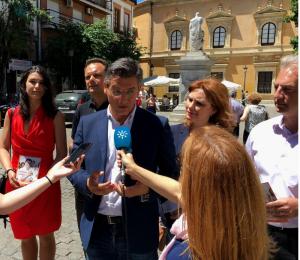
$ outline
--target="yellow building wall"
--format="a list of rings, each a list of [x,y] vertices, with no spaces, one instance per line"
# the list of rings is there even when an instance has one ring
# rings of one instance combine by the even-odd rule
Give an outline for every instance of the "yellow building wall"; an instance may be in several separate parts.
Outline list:
[[[135,14],[135,16],[133,22],[133,26],[136,28],[138,28],[137,35],[137,43],[144,48],[148,49],[145,51],[148,52],[149,52],[150,44],[149,46],[150,40],[150,35],[151,37],[150,30],[150,14],[148,13],[143,13],[140,15],[139,16],[137,11]]]
[[[176,60],[185,55],[189,50],[189,46],[188,31],[185,46],[187,47],[177,51],[171,51],[168,46],[169,36],[167,32],[165,23],[176,16],[185,19],[187,24],[191,18],[195,16],[195,12],[200,12],[200,16],[205,17],[201,28],[204,32],[204,51],[216,62],[211,71],[219,71],[219,67],[224,74],[223,75],[226,80],[232,81],[244,86],[244,66],[247,65],[245,88],[249,93],[255,91],[257,87],[257,79],[258,71],[268,71],[268,68],[274,74],[278,74],[279,61],[282,56],[292,53],[292,48],[290,45],[290,39],[298,33],[293,23],[282,23],[281,32],[281,38],[272,46],[263,46],[259,43],[260,37],[257,35],[260,29],[255,18],[255,14],[269,5],[273,7],[288,11],[290,7],[290,0],[275,0],[271,1],[263,0],[228,0],[224,1],[206,0],[188,0],[184,1],[166,0],[152,0],[152,24],[151,21],[151,6],[149,0],[137,6],[134,11],[134,25],[138,31],[138,44],[147,48],[141,59],[141,63],[144,73],[144,77],[148,77],[152,75],[164,75],[168,76],[169,73],[179,72],[179,67],[176,63]],[[211,40],[207,18],[221,8],[226,13],[234,17],[231,27],[231,40],[229,44],[229,48],[212,48],[210,44]],[[263,94],[264,99],[272,99],[273,88],[271,94]],[[151,31],[153,33],[152,50],[151,49]],[[150,68],[150,63],[155,67],[151,72]],[[276,75],[272,75],[274,79]]]

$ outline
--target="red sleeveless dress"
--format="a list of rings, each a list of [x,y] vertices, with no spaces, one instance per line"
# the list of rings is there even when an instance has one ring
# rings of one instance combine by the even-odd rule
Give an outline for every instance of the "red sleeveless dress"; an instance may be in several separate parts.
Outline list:
[[[47,172],[51,167],[53,163],[53,153],[55,146],[55,137],[54,120],[46,115],[42,107],[39,107],[30,124],[29,129],[27,134],[24,133],[24,121],[20,113],[20,107],[18,106],[13,113],[11,141],[13,151],[12,162],[12,166],[14,169],[18,169],[19,160],[20,156],[40,158],[38,178],[45,176]],[[61,196],[60,183],[57,182],[45,191],[34,200],[20,209],[9,215],[13,232],[16,239],[28,239],[35,235],[44,235],[58,230],[61,224]],[[13,190],[13,189],[8,181],[6,187],[6,192]],[[8,114],[11,115],[11,109]]]

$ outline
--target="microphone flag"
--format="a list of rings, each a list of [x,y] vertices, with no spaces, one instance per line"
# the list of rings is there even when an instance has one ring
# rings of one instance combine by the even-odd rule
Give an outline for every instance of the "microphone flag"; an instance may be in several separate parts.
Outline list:
[[[131,150],[131,135],[130,130],[128,127],[124,126],[120,126],[115,129],[114,136],[114,140],[115,146],[117,150],[125,150],[125,152],[130,152]]]

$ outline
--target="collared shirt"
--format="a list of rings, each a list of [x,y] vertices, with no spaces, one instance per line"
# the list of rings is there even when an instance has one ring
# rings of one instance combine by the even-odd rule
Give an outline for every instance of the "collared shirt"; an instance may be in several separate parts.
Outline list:
[[[230,98],[230,103],[232,111],[234,115],[235,123],[238,125],[240,122],[240,117],[242,116],[244,109],[243,105],[240,102],[233,98]]]
[[[120,169],[117,164],[116,156],[117,152],[114,141],[114,132],[116,128],[120,126],[120,123],[114,119],[110,111],[110,106],[107,110],[108,124],[108,137],[107,156],[106,160],[107,162],[105,170],[105,181],[110,181],[113,183],[119,183],[121,180],[121,176]],[[98,209],[98,213],[105,215],[114,216],[122,216],[122,199],[120,195],[115,191],[105,195],[103,195]],[[133,111],[129,115],[125,121],[121,126],[126,126],[131,129],[132,124],[136,109],[136,106]]]
[[[75,113],[73,120],[72,127],[72,131],[71,135],[72,139],[74,139],[76,132],[80,119],[82,116],[90,114],[100,110],[105,109],[108,107],[108,101],[106,101],[98,107],[96,106],[94,102],[91,99],[86,102],[78,107]]]
[[[254,161],[259,176],[262,183],[269,182],[271,187],[276,195],[277,199],[291,197],[298,198],[298,163],[297,159],[298,155],[298,133],[292,133],[283,125],[283,116],[279,116],[263,122],[252,129],[248,138],[246,145],[247,151]],[[272,225],[285,228],[294,228],[298,227],[298,217],[289,219],[287,223],[269,223]]]

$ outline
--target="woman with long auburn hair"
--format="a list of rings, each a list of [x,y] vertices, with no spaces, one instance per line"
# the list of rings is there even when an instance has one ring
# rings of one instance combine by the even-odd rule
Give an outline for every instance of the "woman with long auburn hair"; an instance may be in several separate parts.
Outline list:
[[[185,124],[192,129],[198,126],[211,125],[217,125],[229,131],[232,131],[234,125],[232,112],[230,107],[229,96],[227,88],[219,81],[211,78],[209,79],[197,80],[190,85],[188,89],[188,94],[186,100],[186,109]],[[199,120],[202,115],[203,119]],[[203,110],[207,108],[207,111]]]
[[[177,157],[179,157],[182,145],[185,140],[194,129],[208,125],[216,125],[232,133],[235,124],[233,115],[231,110],[229,94],[227,88],[219,81],[210,77],[209,79],[198,80],[193,82],[189,87],[185,102],[185,107],[186,111],[184,119],[184,123],[173,125],[171,126]],[[172,209],[171,213],[164,215],[166,220],[164,224],[170,229],[170,226],[178,216],[176,208],[178,207],[175,203],[165,202],[162,207],[167,203],[167,209]],[[168,219],[170,215],[173,219]],[[170,237],[169,233],[167,237]]]
[[[168,199],[179,203],[182,207],[183,215],[174,223],[172,230],[176,226],[181,225],[179,236],[176,235],[161,255],[160,259],[174,260],[179,259],[197,259],[264,260],[269,258],[269,239],[267,234],[265,201],[263,191],[254,167],[247,153],[242,145],[238,143],[234,136],[219,127],[213,126],[206,126],[194,129],[183,145],[181,156],[181,176],[179,182],[167,177],[150,172],[136,165],[131,154],[119,153],[126,168],[126,173],[135,179],[141,182]]]
[[[184,123],[173,125],[171,127],[172,132],[176,149],[176,154],[179,155],[184,141],[194,129],[208,125],[216,125],[232,133],[235,124],[233,115],[230,107],[229,94],[227,88],[219,81],[215,79],[209,78],[210,79],[198,80],[192,83],[188,89],[188,91],[185,102],[186,114],[185,112]]]

